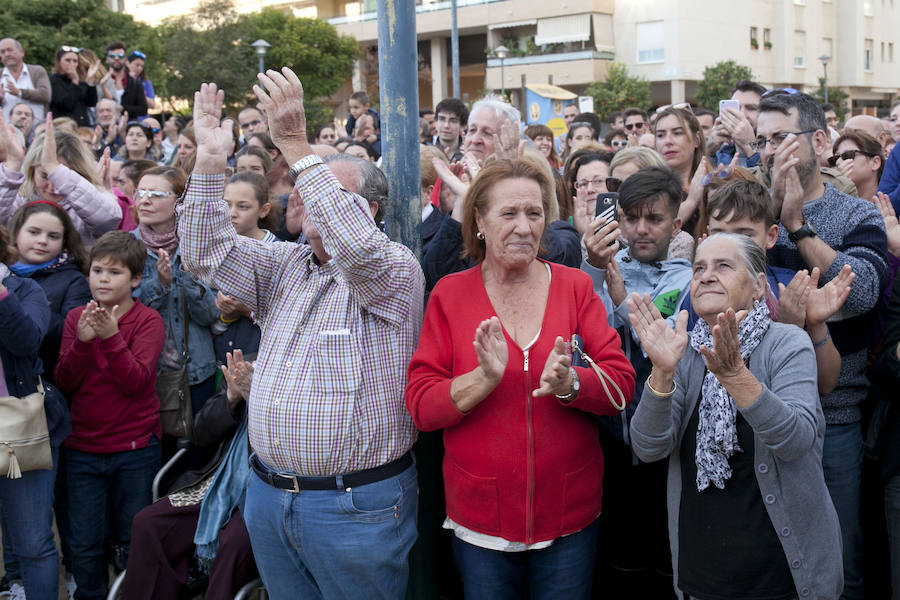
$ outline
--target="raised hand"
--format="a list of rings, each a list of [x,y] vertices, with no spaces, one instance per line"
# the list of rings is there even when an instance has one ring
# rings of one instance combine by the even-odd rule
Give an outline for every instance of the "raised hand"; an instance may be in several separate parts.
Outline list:
[[[787,168],[784,177],[784,192],[780,215],[782,224],[790,231],[795,231],[803,226],[804,218],[802,212],[804,190],[800,182],[799,176],[796,165],[792,165]]]
[[[226,354],[226,365],[220,366],[227,385],[226,395],[230,408],[233,410],[240,400],[249,398],[249,393],[253,371],[253,364],[243,359],[242,351],[239,349]]]
[[[629,318],[644,351],[653,364],[654,369],[658,369],[665,373],[674,373],[678,364],[685,352],[688,341],[688,337],[686,329],[688,316],[687,311],[681,311],[678,315],[674,329],[664,320],[658,310],[653,304],[648,293],[642,297],[634,293],[626,301],[629,312]]]
[[[818,268],[814,268],[809,283],[809,300],[806,306],[806,321],[808,326],[814,326],[824,322],[839,311],[848,298],[855,275],[850,265],[844,265],[838,275],[821,288],[817,287],[820,274]]]
[[[565,342],[561,336],[557,336],[554,343],[554,347],[547,359],[539,381],[539,387],[532,392],[532,397],[546,396],[551,394],[564,395],[568,394],[572,389],[573,382],[569,371],[572,361],[571,354]]]
[[[110,166],[111,157],[110,156],[111,152],[108,146],[104,149],[100,158],[97,163],[97,169],[104,186],[108,189],[113,189]]]
[[[619,238],[618,222],[612,219],[608,224],[604,218],[599,216],[591,220],[584,235],[584,240],[589,264],[599,269],[607,269],[619,247],[618,236]]]
[[[502,379],[508,362],[508,348],[499,319],[495,316],[481,322],[476,330],[473,345],[475,349],[479,365],[488,380],[497,383]]]
[[[493,135],[495,147],[494,153],[498,159],[514,159],[518,157],[519,140],[518,127],[508,120],[504,120],[500,128],[500,132]]]
[[[806,315],[810,292],[810,275],[805,269],[797,272],[787,286],[779,282],[778,322],[796,325],[803,328],[806,321]]]
[[[93,299],[86,306],[78,320],[76,333],[77,339],[83,342],[91,342],[97,335],[94,329],[89,322],[89,318],[98,305]]]
[[[225,319],[232,320],[244,316],[249,316],[250,311],[243,303],[229,295],[218,290],[215,301],[215,305]]]
[[[459,219],[461,222],[462,201],[468,191],[469,185],[467,182],[463,182],[451,169],[449,165],[444,161],[434,157],[431,162],[442,182],[442,188],[445,187],[450,190],[455,197],[452,214],[457,212],[455,207],[460,204]]]
[[[159,281],[164,288],[167,288],[171,285],[173,276],[171,263],[170,262],[170,257],[166,250],[160,249],[158,253],[158,258],[156,268]]]
[[[778,147],[775,151],[772,162],[772,167],[769,174],[771,179],[771,191],[776,219],[778,219],[781,213],[784,200],[785,188],[785,178],[787,170],[798,165],[800,161],[795,154],[800,148],[799,139],[793,134],[788,136]]]
[[[52,113],[48,112],[45,119],[45,126],[44,139],[41,154],[41,165],[48,175],[52,173],[60,164],[58,160],[56,147],[55,130],[53,123],[53,117]]]
[[[91,311],[87,318],[88,323],[94,331],[98,337],[104,340],[110,338],[118,332],[118,325],[116,313],[118,310],[118,304],[109,310],[96,303],[94,310]]]
[[[302,84],[296,74],[289,68],[283,67],[281,72],[270,69],[264,74],[258,74],[259,81],[265,86],[265,90],[258,85],[253,85],[253,90],[268,118],[269,131],[273,141],[286,157],[290,164],[309,152],[306,131],[306,117],[303,105],[304,93]]]
[[[228,154],[233,144],[233,134],[232,123],[230,119],[220,120],[224,98],[224,92],[218,89],[215,83],[203,83],[200,90],[194,93],[193,123],[197,145],[197,157],[194,171],[202,173],[220,173],[224,172],[227,161]]]
[[[24,161],[25,149],[20,140],[19,135],[15,127],[5,121],[0,114],[0,153],[4,154],[3,160],[8,168],[13,171],[18,171]]]
[[[610,260],[608,264],[606,281],[608,293],[615,306],[618,306],[627,299],[627,291],[625,287],[624,280],[618,264],[615,260]]]
[[[733,377],[746,367],[740,352],[740,345],[738,323],[740,315],[736,315],[733,309],[729,308],[725,313],[719,313],[715,324],[712,328],[713,348],[709,348],[704,345],[700,346],[700,352],[705,359],[708,370],[714,374],[718,379]]]
[[[882,215],[885,227],[889,252],[896,257],[900,257],[900,221],[899,223],[889,196],[879,191],[873,199],[873,201],[878,208]]]

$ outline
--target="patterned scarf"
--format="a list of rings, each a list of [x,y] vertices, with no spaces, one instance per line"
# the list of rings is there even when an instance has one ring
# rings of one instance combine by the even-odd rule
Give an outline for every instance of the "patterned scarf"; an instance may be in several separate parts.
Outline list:
[[[738,444],[736,424],[736,407],[732,398],[711,372],[707,370],[702,387],[696,443],[697,490],[701,491],[707,488],[711,481],[718,489],[724,489],[725,483],[733,474],[728,459],[737,451],[743,451]],[[766,302],[761,302],[739,322],[740,354],[745,361],[756,348],[771,324],[770,314]],[[690,344],[699,354],[701,344],[713,349],[713,338],[709,325],[700,318],[691,333]]]
[[[174,257],[175,252],[178,248],[177,227],[175,226],[169,231],[161,233],[156,232],[146,225],[142,223],[138,225],[141,236],[141,239],[145,244],[153,253],[158,255],[160,249],[164,249],[169,254],[170,258]]]

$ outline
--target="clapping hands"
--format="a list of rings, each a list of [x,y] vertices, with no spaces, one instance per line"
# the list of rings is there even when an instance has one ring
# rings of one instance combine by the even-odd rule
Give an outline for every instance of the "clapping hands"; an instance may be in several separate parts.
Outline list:
[[[118,332],[118,324],[116,314],[118,310],[118,305],[114,306],[110,311],[92,299],[87,305],[85,309],[80,316],[77,325],[77,338],[83,342],[89,342],[98,337],[104,340],[110,338]]]

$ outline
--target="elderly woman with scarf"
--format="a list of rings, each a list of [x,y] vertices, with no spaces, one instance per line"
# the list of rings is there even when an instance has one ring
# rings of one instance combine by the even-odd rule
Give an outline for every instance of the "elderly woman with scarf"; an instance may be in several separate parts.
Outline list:
[[[181,474],[172,485],[173,492],[139,512],[132,524],[132,542],[123,588],[123,597],[132,600],[181,597],[194,557],[198,560],[203,571],[209,574],[209,585],[204,596],[211,600],[230,600],[242,586],[258,576],[247,531],[239,509],[249,473],[249,459],[245,400],[248,395],[252,373],[252,364],[243,360],[241,349],[227,355],[227,367],[222,368],[227,387],[209,399],[196,419],[193,435],[194,444],[216,448],[204,468]],[[255,355],[259,342],[259,329],[250,324],[232,341]]]
[[[687,313],[682,311],[673,330],[646,297],[633,296],[628,301],[631,322],[653,367],[631,425],[632,448],[640,459],[649,462],[668,458],[668,522],[676,588],[687,598],[712,599],[781,598],[839,598],[843,584],[839,524],[825,484],[822,466],[824,419],[817,391],[815,355],[809,338],[799,327],[773,322],[766,304],[765,254],[749,237],[719,232],[700,244],[693,265],[691,301],[700,318],[691,333],[686,332]]]

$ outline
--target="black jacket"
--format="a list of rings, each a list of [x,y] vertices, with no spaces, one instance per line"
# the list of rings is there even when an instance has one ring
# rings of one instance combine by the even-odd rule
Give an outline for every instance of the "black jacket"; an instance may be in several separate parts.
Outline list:
[[[95,106],[97,102],[97,92],[95,86],[90,86],[83,82],[75,85],[68,76],[53,73],[50,77],[52,94],[49,108],[54,117],[69,117],[75,120],[79,127],[92,125],[88,109]]]
[[[138,80],[131,77],[126,70],[126,82],[123,94],[119,103],[128,114],[130,120],[147,115],[148,109],[142,83]]]

